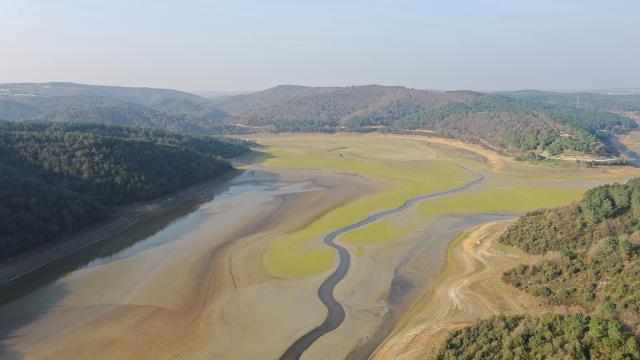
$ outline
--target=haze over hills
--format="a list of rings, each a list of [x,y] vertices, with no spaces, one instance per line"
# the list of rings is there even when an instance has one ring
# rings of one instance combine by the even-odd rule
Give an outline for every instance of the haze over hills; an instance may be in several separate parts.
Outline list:
[[[0,94],[12,96],[63,96],[90,95],[118,100],[147,106],[161,99],[182,99],[194,101],[201,101],[204,99],[193,94],[176,90],[139,87],[130,87],[112,86],[92,85],[63,82],[52,82],[50,83],[10,83],[0,84]]]
[[[171,131],[196,133],[227,132],[219,121],[228,116],[225,112],[204,103],[205,99],[196,95],[175,90],[144,88],[101,86],[67,83],[52,83],[28,84],[0,84],[0,118],[7,120],[27,120],[96,122],[116,125],[145,126]]]
[[[554,153],[570,150],[601,155],[614,150],[608,149],[605,143],[609,134],[630,129],[636,126],[630,119],[620,115],[605,112],[603,107],[592,109],[576,109],[568,106],[566,100],[553,102],[523,97],[516,99],[509,97],[469,91],[429,91],[387,86],[369,85],[370,86],[329,87],[280,86],[260,92],[211,101],[214,105],[233,115],[227,121],[257,127],[266,127],[274,131],[332,131],[339,128],[351,130],[367,131],[380,126],[393,130],[427,130],[439,135],[476,143],[495,149],[512,153],[535,150],[548,150]],[[616,98],[610,100],[606,97],[599,102],[609,105],[624,100]]]
[[[387,86],[373,85],[342,87],[313,87],[284,85],[275,87],[261,92],[240,96],[231,97],[212,102],[217,106],[243,120],[257,124],[274,120],[314,120],[330,122],[339,122],[355,116],[374,116],[379,118],[383,121],[399,117],[430,108],[440,107],[453,100],[463,100],[473,94],[468,92],[452,92],[447,96],[437,92],[411,89],[398,86]]]
[[[62,83],[38,84],[0,84],[0,118],[11,120],[73,121],[149,127],[178,132],[215,134],[253,131],[290,132],[376,131],[393,131],[417,130],[474,143],[515,155],[530,151],[558,154],[568,150],[598,155],[617,152],[608,146],[608,137],[617,132],[624,132],[636,127],[633,120],[640,112],[640,95],[609,95],[581,92],[579,107],[575,107],[578,94],[527,90],[490,94],[471,91],[449,91],[419,90],[396,86],[369,85],[342,87],[319,87],[282,85],[259,92],[208,99],[178,90],[102,86]]]
[[[606,90],[606,93],[586,92],[576,92],[570,93],[533,90],[522,90],[520,91],[498,92],[498,94],[515,98],[551,104],[570,106],[597,111],[616,112],[622,112],[627,111],[640,113],[640,92],[630,92],[626,91],[620,92]]]
[[[226,125],[220,121],[226,116],[226,112],[214,111],[203,114],[199,112],[193,115],[187,111],[181,112],[177,110],[169,112],[156,110],[144,107],[133,107],[116,105],[109,106],[70,107],[44,114],[35,118],[39,121],[72,122],[80,122],[99,123],[126,126],[141,126],[175,132],[197,134],[217,134],[238,131],[232,126]]]

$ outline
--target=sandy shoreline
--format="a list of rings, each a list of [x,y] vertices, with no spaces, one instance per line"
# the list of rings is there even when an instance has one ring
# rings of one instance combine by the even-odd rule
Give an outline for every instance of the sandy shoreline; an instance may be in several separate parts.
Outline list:
[[[106,240],[130,228],[140,221],[160,215],[178,207],[187,206],[193,206],[211,199],[217,191],[223,188],[225,182],[241,174],[242,170],[231,170],[216,179],[191,186],[156,199],[119,206],[114,208],[108,218],[98,223],[51,244],[42,245],[28,252],[0,262],[0,286],[17,279],[61,259],[71,255],[86,247]]]

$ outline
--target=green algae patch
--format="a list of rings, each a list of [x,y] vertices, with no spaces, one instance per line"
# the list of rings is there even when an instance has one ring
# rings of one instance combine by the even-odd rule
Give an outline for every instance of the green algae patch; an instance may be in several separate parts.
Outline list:
[[[340,242],[350,244],[381,244],[388,243],[400,238],[410,232],[410,229],[403,227],[396,226],[384,220],[380,220],[369,225],[352,231],[342,235],[339,239]]]
[[[319,169],[325,171],[355,174],[381,186],[378,192],[361,197],[350,203],[330,210],[301,229],[276,240],[267,250],[263,259],[266,267],[272,274],[286,278],[301,278],[333,269],[337,257],[336,252],[322,243],[323,237],[330,232],[367,218],[370,214],[400,206],[408,199],[419,195],[455,189],[475,179],[477,175],[465,170],[461,165],[484,172],[488,178],[473,189],[445,197],[426,200],[416,204],[419,217],[425,220],[438,214],[486,212],[519,212],[566,204],[581,197],[584,191],[596,183],[615,180],[611,174],[564,164],[552,167],[518,162],[509,162],[507,168],[496,171],[489,169],[486,163],[462,150],[417,140],[397,139],[379,136],[337,134],[339,135],[270,135],[258,137],[258,141],[266,145],[261,150],[267,153],[262,164],[267,168]],[[365,252],[358,248],[372,244],[387,244],[408,234],[416,224],[395,224],[387,219],[381,220],[341,235],[337,242],[356,245],[357,253]]]
[[[571,187],[548,185],[516,185],[476,191],[472,190],[445,198],[422,202],[418,206],[424,216],[447,213],[499,212],[522,211],[559,206],[580,198],[586,189],[578,187]]]
[[[264,257],[263,261],[271,273],[275,276],[287,278],[300,278],[323,272],[332,268],[337,258],[336,253],[333,249],[328,247],[324,249],[301,249],[295,244],[290,243],[290,239],[283,241],[277,242],[270,246]]]

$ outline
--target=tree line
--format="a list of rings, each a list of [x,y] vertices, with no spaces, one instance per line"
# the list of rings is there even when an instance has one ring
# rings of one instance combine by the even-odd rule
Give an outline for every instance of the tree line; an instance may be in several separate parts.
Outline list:
[[[580,201],[564,207],[532,212],[520,218],[501,235],[499,242],[518,247],[531,254],[546,254],[544,260],[532,265],[522,265],[506,271],[502,276],[504,282],[541,299],[551,305],[567,305],[578,312],[571,315],[551,315],[543,317],[501,316],[481,321],[474,325],[451,333],[438,350],[438,359],[477,358],[500,359],[564,358],[579,359],[640,359],[638,343],[640,332],[640,178],[634,178],[623,184],[602,185],[588,190]]]
[[[223,157],[235,156],[249,150],[248,144],[222,139],[174,134],[161,131],[94,124],[25,122],[21,123],[2,122],[0,126],[0,227],[0,258],[6,258],[58,239],[105,217],[113,206],[130,202],[151,199],[202,181],[215,178],[233,168]]]

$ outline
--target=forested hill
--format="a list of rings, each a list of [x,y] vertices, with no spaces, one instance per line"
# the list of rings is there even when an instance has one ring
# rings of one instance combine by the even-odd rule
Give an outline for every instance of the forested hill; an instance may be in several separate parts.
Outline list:
[[[16,123],[0,122],[0,230],[0,258],[5,258],[27,250],[37,245],[57,240],[64,236],[103,219],[109,211],[109,207],[134,201],[151,199],[199,182],[216,178],[232,169],[231,165],[219,156],[234,156],[249,150],[246,145],[238,141],[172,134],[156,130],[89,124]]]
[[[237,120],[253,125],[267,125],[288,122],[297,122],[314,121],[334,125],[355,117],[368,118],[373,122],[380,124],[389,123],[400,118],[420,111],[443,106],[452,101],[464,101],[474,97],[476,93],[470,92],[455,92],[445,93],[411,89],[397,86],[387,86],[369,85],[368,86],[330,87],[280,86],[260,92],[245,95],[233,96],[216,101],[211,101],[213,105],[235,116]]]
[[[227,134],[256,131],[286,132],[383,131],[426,131],[434,135],[475,143],[513,155],[533,152],[539,155],[554,155],[568,151],[600,155],[615,154],[616,149],[607,147],[612,134],[627,131],[637,126],[633,119],[640,119],[638,95],[580,94],[582,103],[576,108],[573,94],[527,91],[491,94],[468,91],[428,91],[395,86],[372,85],[343,87],[315,87],[284,85],[258,92],[209,100],[195,95],[173,90],[100,86],[65,83],[40,84],[0,84],[0,118],[7,120],[79,121],[132,126],[142,126],[183,133]]]
[[[437,135],[481,144],[488,147],[511,153],[545,150],[552,154],[570,150],[600,155],[607,153],[606,140],[612,133],[626,131],[637,126],[632,120],[622,115],[582,108],[577,109],[565,105],[466,91],[437,92],[395,87],[373,85],[336,88],[319,88],[295,86],[280,86],[261,92],[246,95],[232,96],[211,103],[231,114],[230,122],[237,122],[274,131],[333,131],[340,129],[360,131],[383,127],[390,130],[427,130]]]
[[[155,110],[148,108],[143,108],[119,106],[92,106],[90,107],[72,107],[50,112],[35,119],[39,121],[64,122],[88,122],[127,126],[139,126],[153,128],[172,132],[200,134],[224,134],[238,131],[235,126],[222,123],[219,116],[227,116],[218,114],[216,119],[209,115],[201,115],[198,109],[194,115],[186,112],[168,112]]]
[[[502,274],[505,282],[543,300],[551,305],[564,305],[574,313],[570,315],[550,315],[542,317],[503,316],[481,321],[475,325],[452,333],[439,350],[437,358],[450,359],[479,357],[488,359],[537,358],[602,359],[640,359],[640,178],[635,178],[625,184],[603,185],[587,191],[580,202],[564,207],[531,213],[517,220],[500,238],[502,243],[518,247],[532,254],[545,254],[545,260],[533,265],[521,265]]]
[[[553,105],[484,94],[478,96],[467,102],[452,102],[443,107],[429,110],[404,117],[390,125],[397,129],[425,129],[433,131],[439,135],[476,143],[513,153],[537,150],[545,150],[551,154],[555,154],[570,150],[599,155],[605,155],[609,150],[605,144],[609,136],[619,132],[625,132],[638,126],[629,118],[617,114],[573,108],[561,105]]]
[[[0,84],[0,118],[13,121],[18,120],[73,121],[99,122],[117,125],[146,126],[172,131],[198,133],[219,133],[238,132],[237,128],[223,124],[221,120],[229,116],[225,112],[212,106],[199,96],[175,90],[160,89],[88,85],[68,83],[45,83],[39,84],[26,83],[22,84]]]
[[[608,94],[584,92],[574,93],[557,92],[533,90],[523,90],[519,91],[499,92],[498,94],[519,99],[542,103],[575,107],[590,110],[610,112],[632,112],[640,115],[640,94],[636,93],[620,94]]]
[[[565,207],[532,213],[523,217],[507,230],[501,239],[503,243],[513,245],[535,254],[544,254],[550,251],[558,251],[561,257],[549,257],[541,263],[531,266],[524,266],[508,271],[504,276],[505,281],[512,285],[555,304],[578,306],[588,312],[619,319],[640,335],[640,265],[640,190],[640,178],[635,178],[625,184],[603,185],[587,191],[579,203]]]
[[[147,106],[157,101],[164,99],[180,99],[194,101],[203,101],[204,99],[196,95],[190,93],[169,89],[160,89],[141,87],[130,87],[110,86],[92,85],[62,82],[53,82],[49,83],[10,83],[0,84],[0,95],[9,96],[13,96],[17,98],[52,97],[91,96],[110,99]]]

